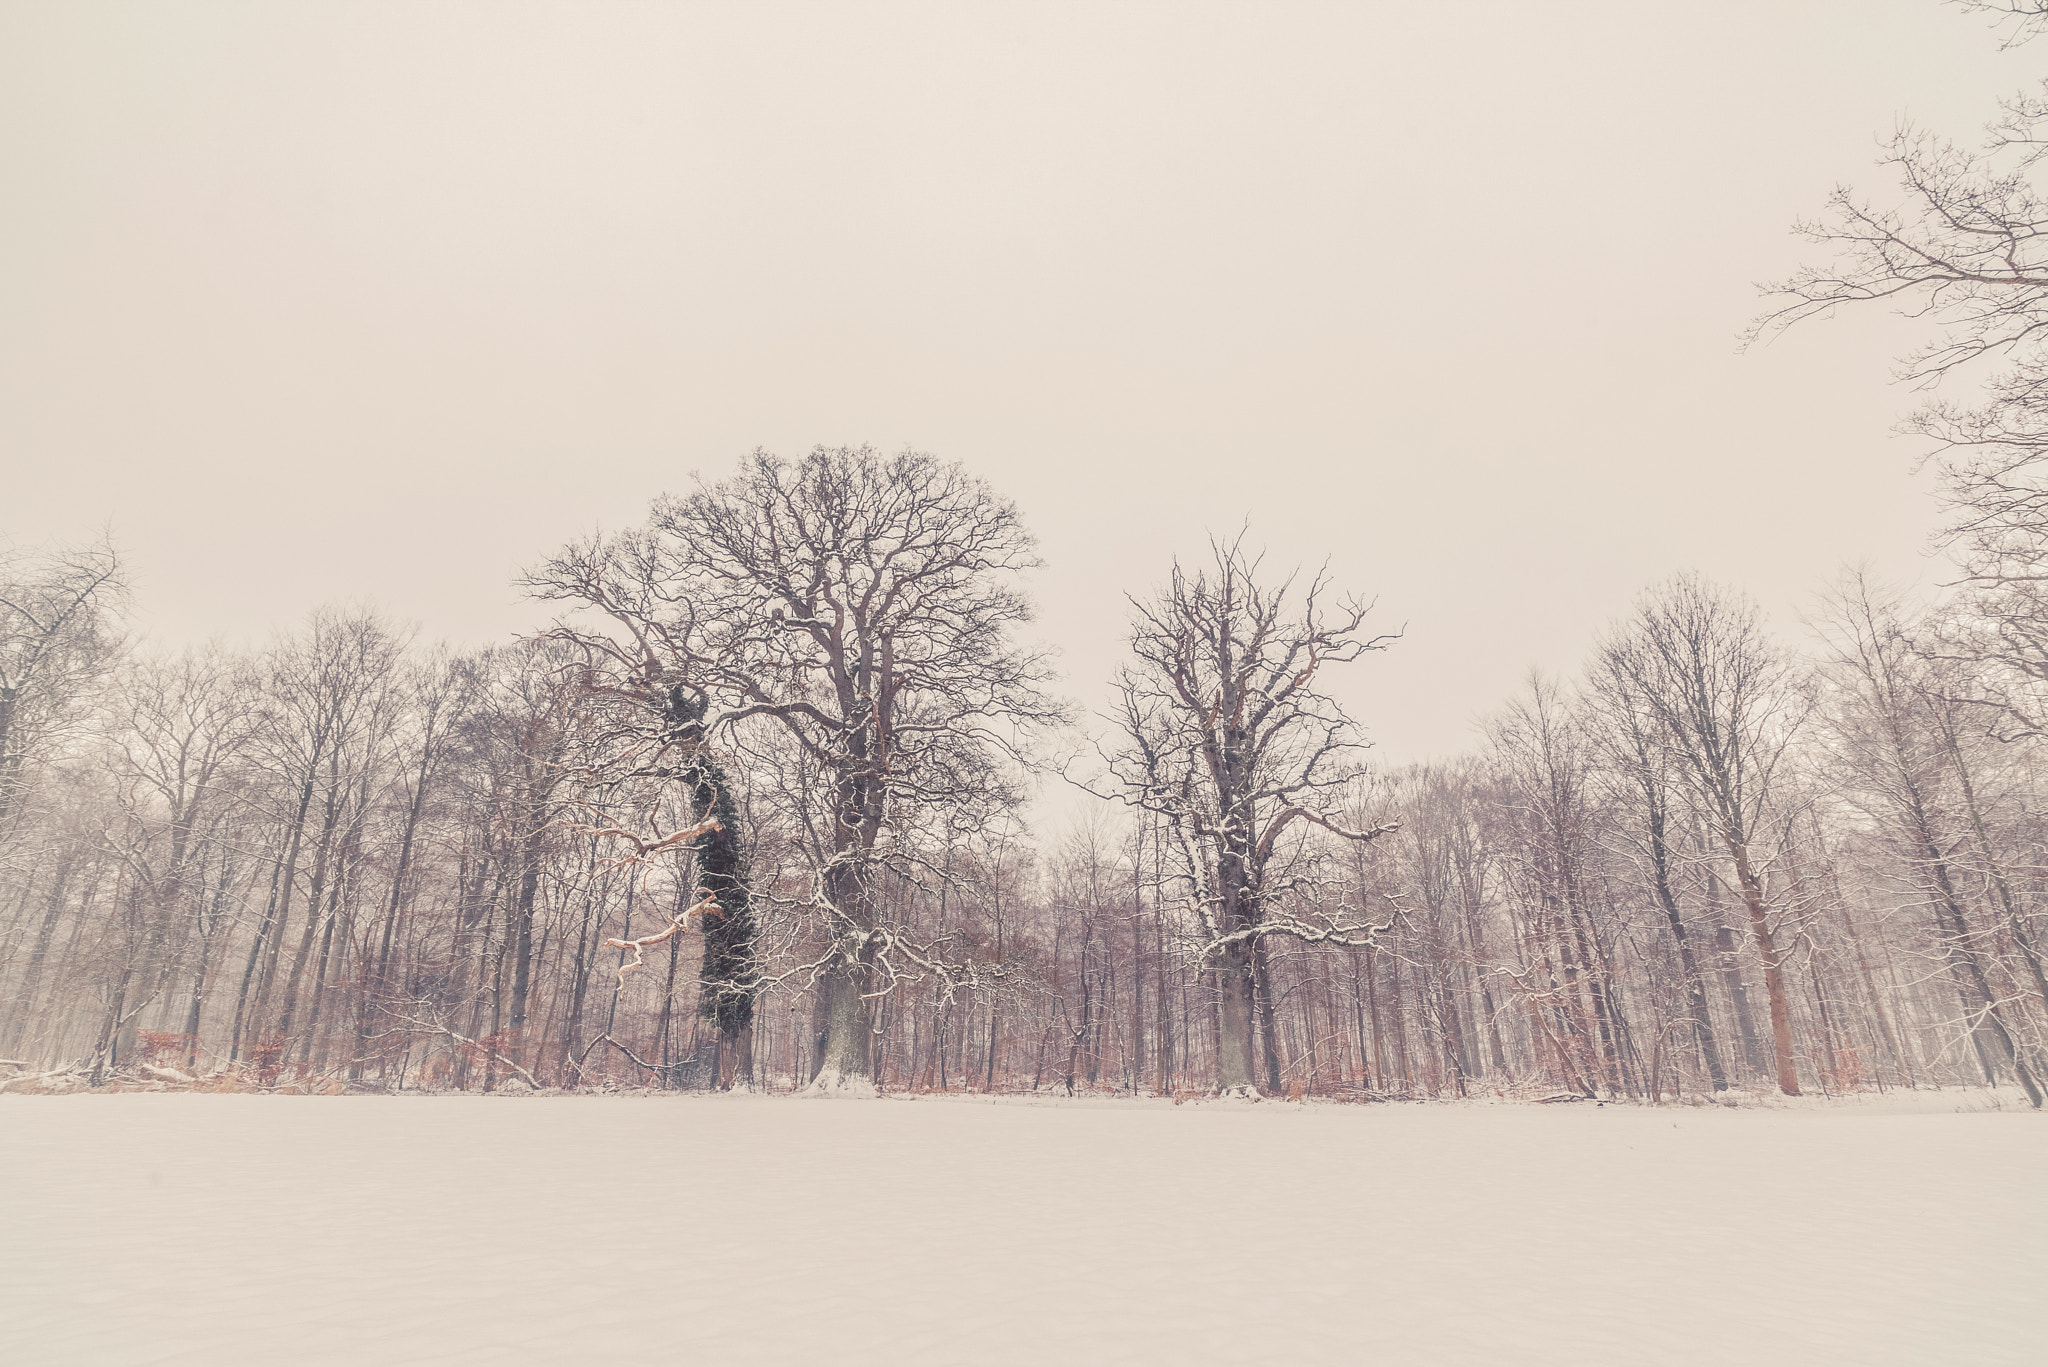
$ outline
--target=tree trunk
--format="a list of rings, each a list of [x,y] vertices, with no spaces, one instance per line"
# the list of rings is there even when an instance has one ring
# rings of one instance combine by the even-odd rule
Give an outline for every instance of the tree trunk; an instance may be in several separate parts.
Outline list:
[[[856,868],[851,859],[831,865],[825,875],[825,890],[832,905],[844,919],[835,932],[835,962],[819,976],[815,1012],[815,1060],[806,1095],[875,1096],[871,1067],[871,1013],[865,997],[871,978],[872,948],[869,937],[871,890],[866,886],[865,869]]]
[[[93,1051],[90,1085],[96,1087],[103,1084],[107,1071],[115,1064],[115,1042],[124,1018],[123,1014],[127,995],[134,972],[132,964],[122,970],[101,1025]]]
[[[1253,1026],[1255,1015],[1255,985],[1251,952],[1242,941],[1226,946],[1210,975],[1218,998],[1217,1093],[1227,1097],[1257,1099],[1259,1091],[1253,1077]]]
[[[277,1034],[289,1054],[300,985],[322,921],[322,898],[330,871],[335,834],[345,799],[337,777],[331,777],[331,787],[307,902],[306,927],[289,971]],[[282,893],[285,906],[289,905],[291,888],[289,878]],[[280,928],[286,913],[280,911]]]
[[[1173,1092],[1174,1038],[1172,1029],[1170,985],[1168,979],[1168,958],[1166,950],[1165,909],[1155,906],[1155,918],[1158,944],[1156,1017],[1158,1037],[1155,1053],[1157,1070],[1157,1094],[1169,1097]]]
[[[1702,1053],[1714,1092],[1725,1092],[1729,1087],[1712,1024],[1703,976],[1692,947],[1691,939],[1669,880],[1668,857],[1661,829],[1652,829],[1652,868],[1654,889],[1660,907],[1665,913],[1680,962],[1685,986],[1687,1007],[1696,1041]]]
[[[1143,1086],[1146,1069],[1146,1040],[1144,1026],[1142,960],[1143,947],[1141,895],[1135,887],[1131,923],[1130,1020],[1129,1028],[1131,1041],[1127,1071],[1131,1093],[1136,1096]],[[1141,876],[1141,854],[1134,864],[1134,877]]]
[[[378,950],[373,962],[366,954],[362,966],[362,991],[357,1010],[356,1044],[349,1074],[351,1081],[361,1077],[364,1060],[369,1053],[377,995],[385,990],[389,976],[395,931],[413,861],[415,841],[424,807],[433,754],[431,739],[423,748],[422,760],[412,787],[389,899],[381,925]]]
[[[330,968],[335,927],[339,917],[338,913],[330,913],[325,919],[325,926],[322,932],[312,995],[306,1025],[306,1045],[301,1057],[311,1064],[316,1075],[325,1068],[325,1049],[319,1044],[320,1032]],[[349,940],[344,931],[344,947]]]
[[[68,851],[60,859],[24,973],[17,990],[15,1007],[10,1020],[10,1027],[4,1037],[8,1049],[12,1051],[26,1038],[35,1018],[34,1001],[49,947],[64,909],[73,862],[73,856]]]
[[[1780,955],[1768,923],[1761,881],[1750,867],[1746,849],[1730,841],[1740,890],[1763,965],[1769,1007],[1776,1081],[1783,1095],[1794,1096],[1801,1094],[1794,1056],[1789,1005],[1783,979]]]
[[[1963,756],[1958,736],[1947,717],[1942,716],[1941,726],[1954,769],[1958,777],[1965,808],[1979,852],[1984,861],[1993,889],[2016,944],[2030,971],[2036,991],[2044,1010],[2048,1010],[2048,969],[2044,969],[2043,957],[2028,932],[2001,861],[1997,857],[1984,820],[1970,773]]]
[[[1755,1030],[1739,959],[1739,949],[1732,927],[1717,923],[1715,944],[1724,991],[1729,995],[1731,1012],[1735,1019],[1747,1069],[1752,1073],[1763,1072],[1760,1042]]]
[[[2020,1044],[2009,1027],[1974,946],[1965,910],[1954,890],[1947,865],[1930,838],[1924,847],[1937,887],[1936,905],[1944,956],[1959,977],[1959,989],[1966,983],[1972,991],[1962,991],[1966,1013],[1972,1017],[1971,1032],[1990,1080],[1996,1082],[1995,1069],[1981,1042],[1981,1033],[1987,1025],[2006,1062],[2015,1075],[2032,1106],[2040,1110],[2044,1100],[2043,1089],[2030,1070]]]
[[[527,826],[520,844],[520,874],[512,923],[507,932],[513,957],[511,996],[507,1023],[508,1037],[501,1048],[514,1062],[524,1062],[524,1038],[532,976],[534,911],[541,868],[541,848],[549,809],[543,801],[534,800],[526,813]]]
[[[869,1042],[870,1014],[863,996],[869,980],[865,936],[857,943],[842,941],[839,961],[819,977],[816,1013],[817,1033],[814,1071],[805,1092],[810,1095],[874,1096]]]
[[[196,1072],[201,1021],[216,942],[222,938],[217,928],[202,935],[200,960],[193,975],[184,1028],[185,1048],[184,1066],[187,1072]]]
[[[1286,1092],[1277,1037],[1276,1013],[1271,978],[1269,955],[1262,941],[1253,940],[1251,960],[1269,1094],[1283,1097]]]
[[[1836,913],[1855,955],[1860,974],[1879,1033],[1893,1059],[1906,1086],[1916,1087],[1917,1083],[1889,1015],[1885,1010],[1874,974],[1861,938],[1855,930],[1854,921],[1838,896],[1835,900]],[[1883,1080],[1879,1073],[1880,1089]]]

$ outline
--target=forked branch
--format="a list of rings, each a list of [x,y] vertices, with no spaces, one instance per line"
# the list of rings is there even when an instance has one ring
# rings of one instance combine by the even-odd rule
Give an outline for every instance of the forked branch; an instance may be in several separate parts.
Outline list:
[[[724,912],[713,893],[701,887],[695,890],[699,901],[678,915],[671,917],[669,927],[655,934],[630,940],[615,938],[607,939],[604,943],[606,947],[632,951],[634,956],[631,961],[621,965],[617,971],[622,986],[625,972],[645,966],[644,950],[669,939],[687,928],[688,918],[694,914],[724,918]]]
[[[721,823],[714,817],[708,817],[703,821],[654,840],[645,840],[633,832],[619,827],[600,827],[579,823],[564,823],[566,829],[596,837],[614,837],[626,840],[634,847],[634,853],[615,861],[615,865],[644,862],[649,856],[685,843],[707,833],[724,829]]]

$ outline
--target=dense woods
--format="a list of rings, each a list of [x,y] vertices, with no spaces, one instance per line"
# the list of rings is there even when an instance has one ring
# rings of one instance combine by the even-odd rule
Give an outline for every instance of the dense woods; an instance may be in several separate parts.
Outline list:
[[[370,610],[323,609],[258,653],[125,649],[120,567],[109,548],[19,555],[7,565],[0,719],[0,1050],[18,1083],[40,1074],[303,1089],[726,1087],[1422,1098],[1493,1094],[1669,1100],[1745,1088],[1793,1093],[1991,1083],[2039,1102],[2048,1024],[2048,850],[2027,669],[1971,642],[2009,642],[2014,600],[1984,588],[1918,608],[1852,574],[1817,601],[1797,642],[1776,638],[1740,590],[1687,575],[1646,588],[1567,679],[1534,674],[1455,759],[1377,768],[1329,684],[1399,641],[1371,634],[1369,605],[1220,542],[1132,600],[1131,653],[1105,716],[1072,716],[1051,697],[1045,663],[1018,643],[1032,545],[1011,504],[958,466],[921,454],[822,449],[794,462],[757,452],[734,477],[660,502],[642,530],[573,544],[528,573],[528,589],[562,609],[554,630],[477,652],[424,645]],[[1094,796],[1063,828],[1028,824],[1033,785],[1077,783]]]

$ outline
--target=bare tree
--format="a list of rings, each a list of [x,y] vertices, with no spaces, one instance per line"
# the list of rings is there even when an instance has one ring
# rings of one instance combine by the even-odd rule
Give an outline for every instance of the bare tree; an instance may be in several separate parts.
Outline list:
[[[2011,1016],[2011,1006],[1988,970],[1995,950],[1963,892],[1954,853],[1962,843],[1945,830],[1943,790],[1955,782],[1955,719],[1943,716],[1943,702],[1928,676],[1939,668],[1915,654],[1895,603],[1859,576],[1852,576],[1834,593],[1828,614],[1818,623],[1827,644],[1838,768],[1848,770],[1894,837],[1915,881],[1925,890],[1934,918],[1938,957],[1956,987],[1971,1036],[1989,1033],[1997,1062],[2010,1069],[2036,1109],[2043,1104],[2043,1092]],[[1973,798],[1969,805],[1980,840],[1988,846]],[[1987,1075],[1994,1072],[1993,1056],[1984,1058]],[[2016,915],[2011,922],[2026,944]]]
[[[503,944],[509,979],[495,996],[492,1036],[505,1035],[498,1047],[515,1060],[525,1057],[535,955],[536,910],[549,855],[547,845],[555,827],[571,809],[572,774],[580,737],[587,729],[581,692],[570,672],[580,661],[577,651],[544,638],[493,652],[488,662],[492,667],[466,722],[470,745],[498,782],[510,890]],[[497,996],[503,995],[504,1019],[497,1019]]]
[[[1904,123],[1888,137],[1879,163],[1895,175],[1899,191],[1885,203],[1838,184],[1820,218],[1798,222],[1794,229],[1833,258],[1765,287],[1772,303],[1747,329],[1746,344],[1845,307],[1884,304],[1930,325],[1933,335],[1898,361],[1896,376],[1930,395],[1901,425],[1928,440],[1948,518],[1939,538],[1963,569],[1962,592],[1940,650],[1995,667],[1975,681],[1973,697],[2007,710],[2025,733],[2041,734],[2048,723],[2039,694],[2048,681],[2048,246],[2048,205],[2037,179],[2048,146],[2048,81],[2041,87],[2002,101],[1981,145],[1970,148]],[[1961,0],[1961,9],[2011,19],[2008,46],[2030,40],[2048,21],[2036,0]],[[1976,400],[1962,403],[1941,391],[1952,380],[1978,384]]]
[[[1686,1004],[1685,1022],[1701,1051],[1715,1092],[1727,1090],[1727,1076],[1712,1024],[1704,977],[1677,891],[1679,792],[1680,764],[1673,736],[1641,693],[1638,683],[1613,655],[1596,656],[1587,689],[1597,714],[1591,735],[1606,757],[1605,771],[1615,791],[1616,805],[1630,814],[1625,837],[1641,861],[1651,892],[1668,925],[1683,979]]]
[[[1519,976],[1525,1001],[1539,1014],[1545,1007],[1557,1023],[1558,1047],[1576,1055],[1578,1075],[1617,1094],[1623,1089],[1622,1039],[1604,958],[1596,947],[1594,869],[1599,820],[1593,773],[1594,746],[1581,717],[1574,713],[1558,683],[1532,672],[1525,690],[1487,724],[1502,801],[1511,815],[1516,857],[1509,862],[1523,895],[1529,960]]]
[[[1996,25],[2007,29],[2000,46],[2007,49],[2020,46],[2048,30],[2048,0],[1948,0],[1964,13],[1993,15]]]
[[[374,952],[366,945],[358,964],[356,1044],[349,1071],[351,1079],[359,1079],[371,1045],[375,1013],[391,1009],[403,998],[393,981],[394,953],[401,927],[401,915],[416,891],[418,849],[431,795],[437,792],[457,736],[483,684],[484,673],[477,658],[453,654],[443,645],[422,660],[410,662],[399,680],[403,734],[397,743],[411,747],[414,756],[400,782],[403,816],[388,897],[377,930]]]
[[[305,971],[334,914],[338,867],[352,824],[364,814],[365,787],[384,754],[396,702],[396,665],[407,641],[372,612],[321,609],[302,636],[280,640],[262,664],[264,712],[249,745],[252,759],[271,774],[279,833],[266,904],[250,948],[239,988],[231,1053],[238,1054],[246,1030],[262,1030],[277,982],[291,913],[300,890],[301,861],[316,796],[320,799],[301,938],[285,972],[282,1002],[268,1048],[289,1049],[294,1041]]]
[[[1342,707],[1318,686],[1321,670],[1383,647],[1392,637],[1360,634],[1371,604],[1347,599],[1332,607],[1321,574],[1309,583],[1295,608],[1292,576],[1271,587],[1259,584],[1259,561],[1245,552],[1240,541],[1212,544],[1211,563],[1190,574],[1176,561],[1166,590],[1149,601],[1136,601],[1130,644],[1137,661],[1119,675],[1116,718],[1122,743],[1107,759],[1118,797],[1160,817],[1201,939],[1194,956],[1217,993],[1219,1017],[1217,1089],[1227,1095],[1254,1096],[1255,1021],[1263,1014],[1268,1090],[1281,1089],[1270,992],[1256,989],[1266,966],[1264,943],[1277,935],[1308,943],[1366,945],[1376,932],[1369,920],[1325,903],[1285,899],[1287,879],[1272,876],[1297,855],[1282,838],[1311,826],[1352,842],[1366,842],[1396,829],[1391,823],[1364,830],[1348,830],[1338,820],[1342,791],[1358,771],[1356,757],[1366,745]]]
[[[1062,715],[1042,691],[1043,659],[1012,644],[1011,632],[1031,616],[1015,577],[1038,563],[1013,505],[954,464],[914,451],[883,458],[868,448],[819,448],[796,463],[756,450],[735,477],[660,501],[640,532],[573,545],[528,578],[535,593],[603,612],[642,689],[684,685],[712,700],[704,731],[713,735],[757,718],[781,728],[818,776],[818,806],[807,812],[804,839],[817,883],[808,909],[819,920],[823,947],[789,979],[816,984],[818,1033],[811,1087],[820,1091],[872,1091],[871,1000],[903,971],[944,972],[939,946],[918,943],[888,920],[876,895],[877,865],[907,853],[888,838],[907,808],[962,802],[1002,786],[1001,766],[1020,734]]]
[[[1757,607],[1747,599],[1720,590],[1694,575],[1682,575],[1645,593],[1632,616],[1599,646],[1599,671],[1625,684],[1668,739],[1687,776],[1686,790],[1696,810],[1733,865],[1737,887],[1762,964],[1769,1002],[1777,1083],[1786,1096],[1799,1094],[1783,960],[1773,927],[1766,884],[1773,858],[1780,767],[1803,714],[1791,661],[1765,634]]]
[[[686,930],[689,914],[701,913],[703,949],[698,976],[698,1012],[716,1029],[692,1056],[668,1068],[668,1079],[687,1087],[753,1085],[751,1033],[760,976],[747,841],[738,792],[705,727],[710,695],[683,682],[674,682],[658,656],[605,635],[558,626],[553,636],[583,650],[575,681],[587,705],[595,708],[592,760],[572,771],[592,820],[571,827],[599,839],[623,842],[617,866],[644,869],[664,856],[687,852],[694,866],[677,886],[693,888],[699,903],[680,913],[658,937],[605,943],[638,951]],[[658,830],[665,791],[682,800],[689,825],[663,835]]]
[[[109,543],[37,553],[0,552],[0,834],[21,806],[29,765],[78,714],[78,704],[87,686],[104,673],[119,642],[114,630],[114,616],[126,601],[126,585],[119,557]]]
[[[186,1065],[196,1061],[196,1032],[221,928],[196,880],[209,839],[219,840],[238,803],[236,776],[250,732],[251,702],[241,670],[217,649],[208,648],[175,658],[137,660],[122,672],[109,722],[125,836],[118,847],[135,887],[145,929],[130,948],[94,1057],[104,1060],[113,1045],[115,1029],[163,991],[177,965],[174,951],[190,936],[198,937],[199,953],[188,996]]]

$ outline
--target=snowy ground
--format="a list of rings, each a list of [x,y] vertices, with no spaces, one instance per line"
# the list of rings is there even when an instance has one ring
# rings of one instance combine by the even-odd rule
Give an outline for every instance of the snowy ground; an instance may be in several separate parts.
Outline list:
[[[10,1364],[1106,1363],[1639,1364],[2042,1364],[2048,1360],[2048,1126],[2033,1114],[1955,1113],[1952,1093],[1900,1101],[1737,1111],[1574,1106],[1182,1106],[1136,1103],[811,1102],[741,1097],[299,1097],[157,1094],[0,1098],[0,1359]]]

